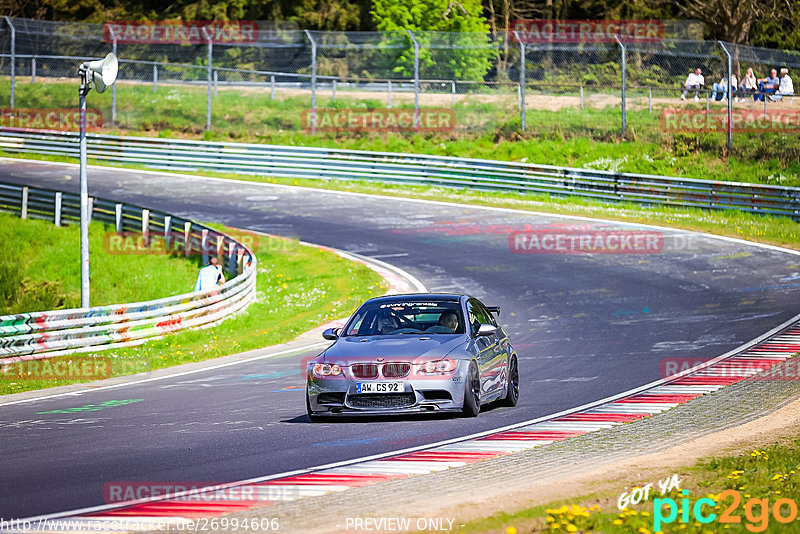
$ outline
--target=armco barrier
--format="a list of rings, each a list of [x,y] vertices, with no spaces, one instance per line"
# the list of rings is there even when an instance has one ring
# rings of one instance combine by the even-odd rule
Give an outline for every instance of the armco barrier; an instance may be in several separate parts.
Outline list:
[[[113,225],[117,232],[134,232],[150,239],[164,238],[179,241],[172,246],[187,255],[208,253],[222,255],[222,265],[233,278],[217,289],[136,303],[19,314],[0,317],[0,365],[26,360],[133,345],[163,334],[193,327],[210,326],[243,309],[254,299],[256,291],[256,255],[246,245],[221,232],[182,218],[132,205],[96,198],[90,201],[91,219]],[[23,186],[0,183],[0,210],[19,214],[23,218],[50,219],[57,225],[79,221],[80,196],[76,194]]]
[[[800,188],[669,177],[454,157],[317,148],[100,135],[88,135],[88,157],[101,162],[145,165],[152,168],[183,171],[209,171],[295,178],[353,180],[373,180],[383,182],[433,185],[438,186],[581,197],[653,205],[733,210],[785,216],[800,220]],[[1,128],[0,133],[0,150],[9,153],[27,153],[79,157],[78,133],[29,131]]]

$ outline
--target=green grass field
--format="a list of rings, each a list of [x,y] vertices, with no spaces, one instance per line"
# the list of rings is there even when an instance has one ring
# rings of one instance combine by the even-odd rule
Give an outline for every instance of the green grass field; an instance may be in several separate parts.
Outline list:
[[[631,494],[635,488],[620,486],[604,493],[579,496],[569,501],[557,501],[511,513],[501,513],[465,524],[459,531],[466,534],[477,533],[519,534],[537,532],[602,532],[606,534],[618,534],[666,532],[707,533],[798,532],[797,502],[800,489],[800,437],[763,448],[745,450],[737,454],[709,458],[687,468],[681,466],[680,491],[673,490],[662,495],[655,485],[649,492],[649,498],[638,504],[628,504],[623,510],[618,507],[623,493]],[[699,499],[710,499],[701,503],[699,510],[703,521],[713,516],[709,522],[700,522],[694,514]],[[776,507],[781,518],[792,520],[782,521],[776,519]],[[672,507],[677,512],[670,521]],[[688,506],[684,508],[683,499],[687,499]]]
[[[256,250],[258,259],[257,300],[245,311],[210,329],[184,331],[135,347],[78,354],[61,360],[77,362],[98,360],[111,362],[111,376],[127,375],[214,358],[289,341],[301,333],[327,321],[347,316],[365,299],[385,293],[383,281],[375,272],[362,265],[345,260],[333,253],[285,240],[286,246],[275,247],[275,238],[260,237]],[[107,271],[93,280],[93,289],[106,300],[95,295],[96,303],[130,302],[192,291],[199,266],[193,261],[165,256],[113,256],[104,261],[97,242],[104,229],[98,224],[92,228],[93,272]],[[27,243],[26,253],[41,258],[37,266],[27,268],[24,280],[36,280],[40,283],[58,279],[65,303],[79,298],[78,227],[56,228],[44,221],[22,221],[6,214],[0,214],[0,239],[5,242],[7,228],[17,228],[15,238]],[[0,395],[75,383],[67,380],[21,380],[6,376],[0,382]],[[11,263],[10,269],[18,268],[18,263]],[[145,291],[131,285],[148,287]]]
[[[15,244],[4,248],[3,256],[0,260],[0,315],[27,312],[80,307],[80,264],[79,225],[56,227],[51,221],[37,220],[22,220],[8,213],[0,213],[0,243]],[[199,266],[198,261],[166,256],[153,256],[112,254],[106,249],[105,238],[115,230],[100,223],[92,222],[89,233],[91,296],[90,301],[93,306],[150,300],[192,291]]]
[[[659,107],[651,115],[646,108],[628,111],[628,130],[624,136],[620,134],[621,112],[612,106],[604,109],[566,107],[555,111],[528,109],[527,132],[521,133],[516,98],[508,95],[469,96],[455,105],[456,129],[451,132],[427,133],[382,133],[350,132],[309,134],[301,123],[302,113],[310,108],[310,94],[296,91],[279,92],[272,102],[267,88],[220,89],[212,104],[212,130],[205,133],[206,87],[163,85],[153,94],[150,84],[126,84],[119,85],[117,125],[110,125],[111,91],[101,94],[92,93],[88,105],[105,113],[105,133],[188,138],[430,154],[482,158],[720,180],[764,183],[792,186],[800,186],[800,145],[797,134],[757,133],[736,134],[733,148],[728,151],[725,135],[713,133],[668,133],[662,128]],[[17,108],[73,108],[77,105],[74,83],[52,82],[33,84],[22,82],[17,84],[15,96]],[[349,94],[340,90],[335,103],[326,91],[318,96],[318,108],[386,108],[386,95]],[[413,108],[413,102],[406,97],[394,107]],[[8,85],[0,85],[0,100],[8,98]],[[705,109],[700,104],[684,104],[687,109]],[[445,97],[436,107],[452,108]]]

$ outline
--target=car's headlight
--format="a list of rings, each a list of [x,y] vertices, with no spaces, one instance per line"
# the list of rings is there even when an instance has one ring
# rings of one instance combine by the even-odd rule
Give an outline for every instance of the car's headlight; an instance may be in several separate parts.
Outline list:
[[[452,373],[457,367],[457,360],[444,359],[446,360],[435,360],[426,362],[420,365],[419,372],[425,374],[443,374]]]
[[[318,363],[313,365],[312,371],[314,375],[319,378],[324,378],[332,376],[337,376],[342,375],[343,371],[341,366],[337,364]]]

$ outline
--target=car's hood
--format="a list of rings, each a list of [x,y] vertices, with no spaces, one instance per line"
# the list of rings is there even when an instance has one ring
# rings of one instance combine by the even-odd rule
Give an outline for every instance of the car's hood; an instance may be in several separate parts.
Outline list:
[[[416,362],[442,358],[455,349],[466,345],[468,341],[468,335],[422,335],[368,336],[364,337],[350,336],[341,338],[323,353],[324,361],[332,363],[373,361],[380,357],[388,362],[395,361]]]

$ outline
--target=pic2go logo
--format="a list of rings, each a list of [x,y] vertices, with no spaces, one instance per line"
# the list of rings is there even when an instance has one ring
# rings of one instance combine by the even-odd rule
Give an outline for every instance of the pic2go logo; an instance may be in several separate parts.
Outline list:
[[[655,532],[662,530],[662,525],[672,523],[678,518],[679,508],[681,514],[680,521],[685,524],[690,522],[690,511],[694,521],[703,524],[711,523],[718,518],[719,523],[728,524],[742,524],[742,518],[737,511],[742,502],[742,497],[740,492],[736,490],[726,490],[719,494],[720,505],[729,498],[733,500],[719,516],[710,510],[717,506],[717,502],[710,498],[702,498],[696,501],[692,507],[688,498],[683,497],[680,507],[673,498],[654,498],[653,528]],[[796,520],[798,513],[798,506],[792,499],[782,498],[776,501],[770,509],[768,498],[751,498],[744,504],[745,528],[751,532],[762,532],[768,528],[770,515],[779,523],[786,524]],[[687,496],[689,490],[683,490],[682,495]]]

